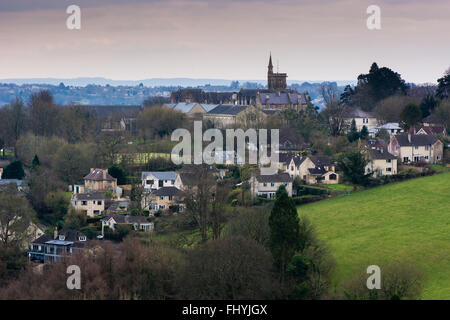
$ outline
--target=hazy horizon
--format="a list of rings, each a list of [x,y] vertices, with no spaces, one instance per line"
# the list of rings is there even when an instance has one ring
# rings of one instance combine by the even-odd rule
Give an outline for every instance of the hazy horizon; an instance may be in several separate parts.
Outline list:
[[[450,2],[443,0],[420,1],[388,0],[379,1],[287,0],[231,0],[226,2],[217,0],[91,0],[79,0],[75,3],[65,0],[42,0],[38,2],[29,0],[0,2],[0,40],[3,44],[0,62],[0,79],[59,78],[104,78],[129,81],[158,78],[223,79],[229,80],[265,79],[270,51],[277,70],[288,73],[288,80],[318,79],[322,81],[355,80],[360,73],[367,73],[372,63],[388,67],[401,74],[407,82],[422,83],[434,83],[450,65],[449,18]],[[381,7],[381,30],[368,30],[366,26],[367,8],[371,3]],[[72,4],[81,6],[81,30],[68,30],[66,7]]]

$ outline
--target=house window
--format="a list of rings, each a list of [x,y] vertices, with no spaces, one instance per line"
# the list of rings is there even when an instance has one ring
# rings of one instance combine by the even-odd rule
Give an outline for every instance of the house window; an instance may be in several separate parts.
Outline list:
[[[164,196],[160,196],[160,200],[164,200]]]
[[[418,150],[418,146],[413,147],[416,149],[414,150]]]
[[[291,167],[291,171],[294,171],[294,167],[292,165]]]
[[[439,160],[441,159],[440,156],[437,156],[436,159]]]
[[[65,236],[63,235],[59,235],[59,240],[64,241],[65,240]]]
[[[386,168],[387,173],[388,172],[391,172],[392,170],[392,168]]]
[[[421,157],[415,156],[414,157],[414,162],[419,162],[420,158]]]
[[[409,157],[404,157],[403,160],[404,163],[408,163],[409,161]]]
[[[330,174],[329,176],[329,180],[337,180],[337,178],[336,174]]]
[[[268,186],[267,185],[267,183],[263,183],[264,187]]]
[[[86,236],[80,236],[79,239],[79,241],[83,242],[86,241]]]
[[[95,210],[93,211],[94,215],[99,215],[100,213],[100,211],[99,210]]]
[[[429,158],[429,156],[425,156],[425,159],[428,160]]]
[[[98,201],[97,203],[98,205],[102,205],[102,201]]]
[[[87,205],[87,201],[82,201],[82,206],[86,206]]]
[[[154,184],[154,180],[147,180],[146,183],[148,185],[153,185]]]
[[[425,145],[425,150],[429,151],[427,150],[429,150],[429,145],[427,145],[426,147]]]
[[[160,204],[159,209],[165,209],[165,205],[161,205]]]
[[[274,187],[276,185],[273,183],[271,183],[271,187]]]
[[[173,196],[168,196],[170,202],[171,201],[173,200]]]
[[[387,159],[386,161],[387,163],[391,163],[393,161],[391,159]]]

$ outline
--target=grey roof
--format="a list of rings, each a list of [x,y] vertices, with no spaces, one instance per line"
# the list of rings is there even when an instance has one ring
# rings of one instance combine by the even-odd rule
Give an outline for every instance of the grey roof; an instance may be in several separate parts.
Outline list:
[[[109,174],[107,169],[95,169],[83,178],[86,180],[103,181],[112,181],[117,180],[114,178]]]
[[[132,224],[136,223],[140,224],[147,223],[151,223],[143,216],[127,216],[127,219],[128,223],[132,223]]]
[[[149,175],[153,175],[156,179],[161,180],[175,180],[177,176],[177,173],[172,171],[164,172],[154,171],[156,172],[142,172],[141,177],[143,179],[144,179]]]
[[[197,103],[191,103],[179,102],[181,103],[177,103],[173,108],[175,110],[180,111],[184,113],[189,113],[192,109]]]
[[[132,105],[128,106],[114,106],[102,105],[94,106],[82,105],[81,108],[89,110],[94,111],[99,118],[106,118],[113,115],[119,115],[120,117],[131,118],[136,118],[138,114],[144,108],[141,106]]]
[[[0,179],[0,185],[5,184],[14,183],[18,186],[20,186],[24,183],[23,182],[22,180],[14,179]]]
[[[409,134],[404,134],[400,135],[394,135],[397,140],[400,146],[422,146],[431,145],[435,143],[438,139],[435,136],[431,135],[420,134],[416,135],[410,135],[411,139],[410,141],[408,135]]]
[[[103,200],[107,198],[103,192],[93,192],[91,193],[86,193],[82,194],[82,193],[74,195],[75,199],[80,200]]]
[[[315,168],[310,168],[307,170],[311,173],[309,174],[316,175],[322,175],[328,172],[327,170],[326,170],[322,167],[317,167]]]
[[[308,157],[301,156],[297,156],[293,158],[294,160],[295,167],[296,165],[297,167],[301,165],[306,159]]]
[[[101,220],[106,222],[110,220],[110,219],[114,219],[115,222],[119,224],[130,224],[139,223],[137,224],[145,223],[149,223],[145,217],[143,216],[128,216],[116,214],[111,215],[104,218]]]
[[[208,112],[212,110],[218,106],[220,105],[218,104],[201,104],[201,105],[206,112]]]
[[[304,94],[300,94],[284,92],[272,92],[270,93],[259,93],[261,104],[282,105],[295,104],[293,105],[300,104],[306,104],[307,102],[306,98]]]
[[[235,115],[241,112],[247,108],[247,106],[233,105],[229,105],[221,104],[219,105],[207,113],[210,114],[218,114],[231,115]]]
[[[371,159],[378,159],[385,160],[383,159],[388,159],[392,160],[397,158],[385,149],[382,150],[384,151],[381,151],[377,149],[369,149]]]
[[[348,107],[346,109],[346,116],[349,118],[376,118],[375,114],[373,113],[364,111],[359,108],[355,107],[352,108]]]
[[[154,191],[153,194],[157,196],[179,196],[183,193],[177,188],[172,186],[168,187],[163,187],[159,189]]]
[[[437,117],[436,115],[432,114],[430,114],[430,115],[423,119],[423,123],[429,123],[438,124],[442,124],[442,120]]]
[[[291,178],[288,173],[276,173],[278,174],[270,175],[258,175],[256,176],[256,180],[259,182],[280,182],[284,183],[287,182],[291,182]]]
[[[53,238],[53,235],[47,234],[45,234],[40,237],[34,241],[33,242],[33,243],[38,244],[43,244],[47,243],[51,244],[55,244],[68,245],[63,243],[68,242],[70,242],[67,244],[73,244],[71,243],[79,242],[79,237],[87,237],[81,232],[76,230],[68,229],[64,229],[58,232],[58,238],[56,239]],[[62,235],[64,236],[64,240],[59,240],[59,236],[63,236]]]
[[[310,158],[311,160],[317,167],[322,166],[328,166],[332,165],[332,162],[330,158],[326,156],[311,156]]]

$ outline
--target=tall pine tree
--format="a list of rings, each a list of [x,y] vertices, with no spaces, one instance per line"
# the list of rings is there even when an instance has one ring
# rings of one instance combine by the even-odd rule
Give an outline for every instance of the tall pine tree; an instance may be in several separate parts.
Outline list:
[[[288,195],[284,186],[281,186],[277,192],[277,197],[269,218],[270,236],[270,241],[269,246],[275,263],[280,273],[280,281],[284,282],[286,269],[299,247],[300,241],[300,234],[299,219],[294,202]]]

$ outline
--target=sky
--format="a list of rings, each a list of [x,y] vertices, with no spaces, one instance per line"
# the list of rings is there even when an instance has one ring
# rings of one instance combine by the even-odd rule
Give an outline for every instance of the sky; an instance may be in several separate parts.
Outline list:
[[[271,51],[276,71],[288,72],[288,80],[355,80],[359,74],[368,72],[373,61],[400,73],[407,82],[434,83],[450,66],[450,0],[361,0],[166,0],[0,0],[0,78],[49,78],[102,77],[118,80],[136,80],[152,78],[171,78],[175,77],[262,80],[266,78],[268,59]],[[67,7],[74,4],[81,8],[81,30],[70,30],[66,27]],[[369,5],[378,5],[381,10],[381,30],[369,30],[366,24],[369,14],[365,11]]]

